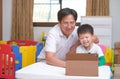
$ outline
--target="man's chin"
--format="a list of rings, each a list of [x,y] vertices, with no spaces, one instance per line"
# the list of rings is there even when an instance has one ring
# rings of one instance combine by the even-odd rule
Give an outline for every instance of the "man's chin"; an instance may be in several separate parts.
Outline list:
[[[69,32],[65,35],[69,36],[71,33],[72,32]]]

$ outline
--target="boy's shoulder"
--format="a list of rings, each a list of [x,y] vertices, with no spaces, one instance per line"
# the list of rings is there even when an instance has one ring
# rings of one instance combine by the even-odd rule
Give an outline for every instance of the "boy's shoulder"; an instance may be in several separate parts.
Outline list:
[[[97,44],[93,43],[93,46],[96,47],[100,48],[101,47]]]
[[[95,50],[102,50],[100,46],[99,45],[94,43],[92,48]]]

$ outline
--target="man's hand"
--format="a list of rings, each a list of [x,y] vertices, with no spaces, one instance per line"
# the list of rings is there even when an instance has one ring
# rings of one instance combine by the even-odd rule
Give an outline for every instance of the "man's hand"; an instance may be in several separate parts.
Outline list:
[[[97,36],[95,34],[93,37],[93,42],[97,44],[98,42],[99,44],[99,40]]]

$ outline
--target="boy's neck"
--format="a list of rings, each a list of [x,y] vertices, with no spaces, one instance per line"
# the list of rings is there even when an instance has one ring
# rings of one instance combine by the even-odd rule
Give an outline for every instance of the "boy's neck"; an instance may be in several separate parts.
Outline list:
[[[91,45],[87,47],[83,47],[88,51],[92,48],[93,44],[94,43],[90,44]]]

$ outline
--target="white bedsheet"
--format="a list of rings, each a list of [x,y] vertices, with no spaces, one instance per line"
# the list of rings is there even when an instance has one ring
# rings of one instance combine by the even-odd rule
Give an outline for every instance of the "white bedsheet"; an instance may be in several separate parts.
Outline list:
[[[38,62],[36,63],[35,63],[26,67],[23,68],[17,71],[16,70],[16,75],[15,75],[17,79],[110,79],[110,78],[112,75],[110,69],[110,67],[108,66],[100,66],[98,70],[99,70],[99,75],[98,77],[94,76],[96,77],[92,76],[66,76],[65,73],[65,68],[58,67],[49,65],[44,62]]]

